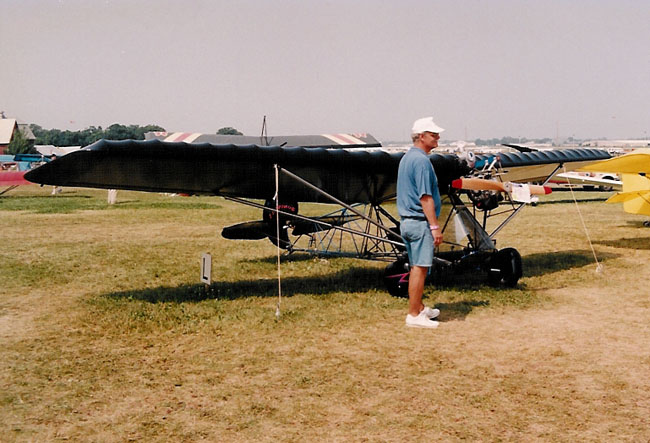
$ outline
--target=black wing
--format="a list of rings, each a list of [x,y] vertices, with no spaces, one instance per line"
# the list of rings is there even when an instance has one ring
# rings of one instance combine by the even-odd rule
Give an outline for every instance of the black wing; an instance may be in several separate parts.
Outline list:
[[[142,191],[216,195],[270,200],[275,194],[275,165],[288,170],[345,203],[379,203],[395,197],[398,165],[403,153],[390,153],[378,151],[247,145],[226,145],[171,143],[158,140],[136,141],[132,140],[116,141],[101,140],[83,149],[69,154],[27,173],[24,178],[35,183],[64,186],[125,189]],[[552,169],[562,163],[586,164],[591,161],[610,158],[605,151],[593,149],[575,149],[573,150],[498,154],[501,164],[515,178],[507,178],[512,181],[531,181],[544,171]],[[446,192],[452,180],[469,174],[470,168],[455,155],[432,154],[430,158],[437,174],[441,191]],[[281,173],[279,179],[281,198],[289,201],[330,202],[327,198]],[[480,156],[477,160],[487,162],[490,156]]]

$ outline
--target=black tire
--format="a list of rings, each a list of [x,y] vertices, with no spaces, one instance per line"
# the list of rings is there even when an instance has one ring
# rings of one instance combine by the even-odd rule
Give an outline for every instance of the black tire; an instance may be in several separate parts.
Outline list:
[[[515,287],[522,275],[523,271],[521,256],[517,250],[513,248],[505,248],[495,253],[487,263],[488,279],[489,283],[494,286],[498,286]]]
[[[400,259],[390,264],[385,268],[383,278],[384,283],[389,294],[395,297],[408,298],[409,267],[408,260],[404,259]]]

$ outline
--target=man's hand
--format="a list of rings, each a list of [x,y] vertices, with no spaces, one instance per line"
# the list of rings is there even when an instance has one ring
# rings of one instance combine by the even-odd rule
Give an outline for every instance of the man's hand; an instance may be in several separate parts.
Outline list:
[[[442,242],[443,240],[443,236],[440,227],[436,225],[437,226],[430,226],[430,229],[434,240],[434,244],[435,246],[439,246]]]

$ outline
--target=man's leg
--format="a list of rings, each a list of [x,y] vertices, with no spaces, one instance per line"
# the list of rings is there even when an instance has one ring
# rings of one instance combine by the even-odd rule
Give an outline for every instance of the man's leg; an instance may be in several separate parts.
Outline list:
[[[422,300],[425,281],[428,271],[428,267],[416,266],[411,266],[409,277],[408,291],[409,295],[409,314],[413,316],[417,316],[423,308]]]

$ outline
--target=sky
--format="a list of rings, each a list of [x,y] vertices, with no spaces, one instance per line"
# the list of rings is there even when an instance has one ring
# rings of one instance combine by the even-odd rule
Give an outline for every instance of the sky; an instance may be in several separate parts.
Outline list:
[[[219,128],[233,126],[247,135],[259,135],[266,115],[268,135],[339,133],[370,133],[383,142],[408,140],[412,122],[428,115],[446,129],[443,140],[468,140],[504,137],[650,138],[650,2],[643,0],[388,0],[0,0],[0,108],[6,116],[47,128],[78,130],[91,126],[158,124],[169,131],[215,133]]]

